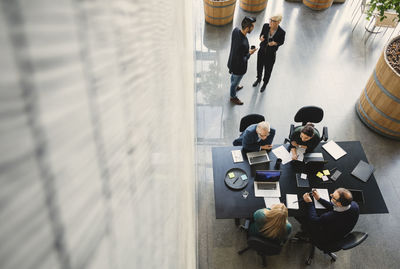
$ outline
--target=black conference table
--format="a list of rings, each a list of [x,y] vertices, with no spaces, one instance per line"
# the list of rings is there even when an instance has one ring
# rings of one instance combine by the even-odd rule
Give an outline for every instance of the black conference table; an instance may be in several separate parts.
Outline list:
[[[336,167],[343,174],[335,181],[331,180],[324,182],[313,173],[308,175],[310,186],[309,188],[298,188],[295,173],[306,172],[307,167],[303,163],[293,161],[279,167],[282,172],[279,182],[281,194],[280,201],[286,205],[286,194],[297,194],[299,200],[302,199],[302,195],[313,188],[326,188],[331,195],[335,189],[340,187],[363,190],[365,203],[359,204],[360,210],[360,214],[365,214],[388,213],[388,210],[373,174],[367,182],[363,182],[350,174],[359,161],[362,160],[368,163],[365,153],[359,141],[348,141],[344,142],[335,142],[340,146],[348,153],[336,161],[321,147],[325,143],[320,143],[313,152],[322,152],[324,159],[329,162],[324,165],[324,169],[332,169]],[[241,147],[227,146],[229,147],[213,147],[212,150],[214,185],[216,219],[231,219],[248,218],[252,216],[253,212],[261,208],[265,208],[264,197],[254,197],[254,180],[251,174],[251,169],[244,153],[243,155],[244,162],[234,164],[231,152],[233,150],[241,149]],[[244,169],[249,177],[248,185],[244,189],[236,191],[228,188],[225,184],[224,179],[227,171],[232,168],[239,168]],[[300,208],[297,210],[289,209],[289,216],[300,216],[305,214],[304,202],[299,202]],[[264,170],[273,169],[276,161],[276,156],[271,151],[268,152],[271,162],[265,165]],[[246,189],[249,194],[247,198],[243,198],[242,193]],[[317,212],[323,213],[324,209],[317,209]],[[288,143],[284,146],[288,149]],[[275,145],[274,148],[281,146]]]

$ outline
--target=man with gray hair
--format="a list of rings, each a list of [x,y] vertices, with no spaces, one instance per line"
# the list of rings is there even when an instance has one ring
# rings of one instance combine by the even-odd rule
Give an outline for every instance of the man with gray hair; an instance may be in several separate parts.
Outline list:
[[[275,134],[275,129],[271,128],[269,122],[262,121],[262,122],[248,126],[244,132],[238,138],[233,141],[233,146],[238,146],[242,145],[243,152],[252,152],[262,150],[269,150],[272,148],[272,144]]]
[[[270,18],[270,24],[266,23],[264,24],[259,38],[261,42],[257,57],[257,80],[253,83],[253,87],[256,87],[261,81],[263,69],[265,69],[263,84],[260,90],[260,93],[264,91],[269,81],[276,57],[276,52],[280,46],[284,43],[285,39],[285,32],[279,25],[282,19],[282,15],[275,15]]]
[[[344,188],[338,188],[330,195],[331,201],[327,201],[320,197],[319,193],[315,190],[312,191],[312,197],[325,207],[329,211],[319,216],[317,214],[315,208],[309,193],[304,193],[303,198],[307,209],[307,213],[305,217],[295,217],[302,225],[303,232],[298,233],[295,237],[302,239],[302,237],[309,236],[313,242],[320,246],[328,244],[341,239],[352,230],[358,221],[359,213],[359,208],[357,203],[353,201],[351,192]]]

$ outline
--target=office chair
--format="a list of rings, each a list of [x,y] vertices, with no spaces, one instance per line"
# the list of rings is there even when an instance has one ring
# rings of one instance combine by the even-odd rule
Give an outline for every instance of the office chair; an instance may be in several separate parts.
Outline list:
[[[301,122],[302,124],[298,126],[295,127],[293,123],[290,126],[290,130],[288,138],[285,138],[284,144],[285,143],[290,143],[291,139],[292,136],[296,128],[303,126],[304,126],[309,122],[314,123],[318,123],[322,121],[324,114],[322,108],[314,106],[306,106],[299,109],[294,118],[295,123],[296,122]],[[317,129],[315,129],[317,134],[320,138],[320,141],[324,140],[325,141],[329,140],[328,139],[328,129],[327,127],[323,127],[323,132],[322,137]]]
[[[260,257],[261,255],[263,267],[266,267],[266,256],[271,256],[280,254],[282,247],[279,241],[265,238],[257,236],[249,236],[247,240],[247,247],[242,250],[238,251],[239,256],[248,250],[251,249],[255,250]]]
[[[364,241],[365,241],[368,236],[368,234],[363,232],[353,231],[345,236],[344,238],[338,241],[324,246],[320,246],[316,244],[311,240],[312,245],[310,254],[306,261],[305,262],[306,266],[311,264],[314,257],[315,250],[315,246],[316,247],[331,257],[331,262],[335,262],[337,258],[337,256],[332,252],[336,252],[340,250],[347,250],[355,247],[362,243]]]
[[[260,122],[265,121],[265,117],[259,114],[250,114],[246,116],[245,116],[241,119],[240,124],[239,130],[240,134],[249,126]],[[238,138],[233,141],[233,145],[236,146],[240,146],[242,145],[242,141],[239,135],[239,138]]]

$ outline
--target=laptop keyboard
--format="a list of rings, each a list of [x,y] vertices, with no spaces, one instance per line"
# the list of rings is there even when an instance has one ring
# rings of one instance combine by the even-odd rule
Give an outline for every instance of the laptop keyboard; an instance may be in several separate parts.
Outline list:
[[[261,190],[276,190],[276,184],[266,184],[258,183],[258,189]]]
[[[251,157],[250,159],[252,163],[264,161],[268,160],[266,158],[266,156],[258,156],[256,157]]]

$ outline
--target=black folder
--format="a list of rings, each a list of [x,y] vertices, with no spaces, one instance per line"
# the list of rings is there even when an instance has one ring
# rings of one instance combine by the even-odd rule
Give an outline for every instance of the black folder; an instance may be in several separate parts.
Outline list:
[[[303,179],[302,180],[301,175],[300,173],[296,173],[297,188],[298,187],[310,187],[308,179]]]

